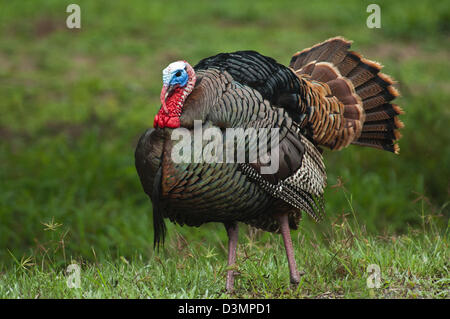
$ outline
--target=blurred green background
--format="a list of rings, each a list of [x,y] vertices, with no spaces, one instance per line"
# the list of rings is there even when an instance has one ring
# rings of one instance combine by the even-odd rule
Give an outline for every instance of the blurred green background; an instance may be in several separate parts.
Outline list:
[[[75,1],[1,1],[0,5],[0,264],[12,262],[11,254],[18,256],[32,253],[54,236],[45,225],[52,221],[65,235],[65,254],[86,259],[99,258],[152,254],[153,240],[151,206],[141,187],[134,166],[134,149],[138,138],[152,123],[159,106],[161,70],[174,60],[187,59],[193,66],[202,58],[222,52],[251,49],[274,58],[287,65],[293,53],[338,34],[354,41],[353,49],[385,66],[384,71],[398,81],[402,96],[397,102],[407,113],[400,118],[405,124],[400,155],[354,146],[340,152],[325,152],[329,186],[333,186],[342,177],[360,222],[372,234],[401,233],[408,227],[419,227],[422,214],[442,215],[440,219],[445,228],[449,218],[450,137],[449,122],[450,72],[450,10],[448,2],[416,1],[401,2],[377,1],[381,8],[381,29],[366,28],[368,1],[76,1],[81,6],[81,30],[68,30],[65,25],[67,5]],[[226,240],[222,225],[209,224],[196,229],[169,225],[169,235],[178,232],[190,241],[216,242]],[[344,194],[329,187],[326,194],[328,222],[350,209]],[[319,232],[322,228],[306,218],[304,224]]]

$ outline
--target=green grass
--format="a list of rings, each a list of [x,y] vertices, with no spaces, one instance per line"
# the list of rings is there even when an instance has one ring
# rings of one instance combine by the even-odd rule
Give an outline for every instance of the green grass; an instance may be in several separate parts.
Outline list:
[[[298,267],[303,274],[297,287],[290,286],[288,268],[280,236],[264,234],[252,228],[241,240],[238,249],[236,291],[231,295],[226,293],[224,287],[226,271],[226,249],[218,235],[212,240],[191,242],[179,233],[175,233],[164,251],[144,258],[140,253],[129,259],[122,256],[113,261],[106,258],[100,261],[93,247],[91,253],[92,263],[80,257],[72,258],[66,255],[63,230],[54,221],[44,226],[52,238],[32,255],[19,259],[11,254],[16,266],[4,271],[0,277],[0,297],[7,298],[205,298],[403,298],[450,298],[448,232],[441,233],[437,227],[435,218],[424,218],[422,228],[409,230],[403,235],[390,235],[370,236],[347,213],[326,224],[325,237],[318,238],[316,233],[302,226],[294,238]],[[65,269],[70,262],[80,266],[80,288],[68,288],[67,284],[70,274]],[[369,276],[368,265],[377,264],[381,273],[380,287],[368,288],[367,281]],[[61,258],[65,260],[64,264],[57,263]]]
[[[385,65],[384,72],[396,79],[402,95],[398,102],[407,113],[401,117],[405,124],[400,156],[354,146],[340,152],[325,152],[329,186],[337,184],[340,177],[345,182],[346,194],[328,186],[326,194],[326,221],[318,225],[305,218],[299,231],[293,233],[299,266],[306,274],[298,290],[288,290],[287,266],[279,237],[267,234],[245,239],[246,229],[241,232],[242,243],[250,257],[239,256],[241,275],[237,282],[238,297],[312,297],[317,296],[348,297],[448,297],[448,242],[450,155],[449,111],[450,7],[444,2],[413,1],[408,3],[381,1],[382,29],[369,29],[365,26],[367,1],[297,1],[294,6],[292,1],[195,1],[77,1],[82,11],[82,30],[74,31],[65,28],[66,7],[71,1],[0,1],[0,297],[151,297],[223,297],[226,235],[222,225],[208,224],[196,229],[169,224],[169,245],[159,254],[153,252],[151,206],[140,185],[134,166],[134,149],[138,136],[151,125],[158,109],[162,69],[173,60],[185,59],[194,64],[204,57],[226,51],[253,49],[287,64],[294,52],[336,35],[354,40],[353,49]],[[72,259],[82,264],[82,290],[67,290],[63,271]],[[382,267],[383,289],[368,290],[365,285],[367,265],[374,261]],[[350,210],[352,226],[339,227],[332,222]],[[53,230],[44,230],[52,220],[62,225]],[[20,268],[29,256],[34,266]],[[189,244],[178,247],[182,237]]]

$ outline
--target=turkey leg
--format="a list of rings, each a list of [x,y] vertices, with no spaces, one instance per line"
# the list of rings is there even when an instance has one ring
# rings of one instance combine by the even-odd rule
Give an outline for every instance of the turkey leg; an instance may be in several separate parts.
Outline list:
[[[238,225],[235,221],[231,223],[226,223],[224,224],[227,231],[228,236],[229,240],[228,245],[228,267],[233,266],[236,261],[236,251],[238,239]],[[234,290],[234,277],[235,273],[234,269],[227,270],[226,286],[226,290],[230,293]]]
[[[283,239],[287,257],[289,266],[290,274],[290,282],[293,284],[298,284],[300,281],[300,276],[296,264],[292,242],[290,234],[290,231],[288,219],[288,214],[286,213],[275,215],[280,225],[280,229]]]

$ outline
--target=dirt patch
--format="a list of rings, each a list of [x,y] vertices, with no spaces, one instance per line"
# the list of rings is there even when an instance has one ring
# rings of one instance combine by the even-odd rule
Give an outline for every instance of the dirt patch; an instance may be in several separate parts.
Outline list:
[[[26,54],[22,52],[16,52],[9,54],[0,51],[0,68],[3,72],[12,74],[8,79],[9,84],[10,83],[20,78],[24,74],[28,74],[37,70],[36,62],[35,57],[29,54]]]
[[[72,139],[76,139],[80,136],[82,135],[86,128],[86,125],[82,124],[78,124],[63,122],[58,122],[54,121],[56,122],[50,122],[46,124],[43,130],[47,135],[54,135],[61,134],[61,133],[66,135],[70,138]]]
[[[0,126],[0,141],[10,142],[15,139],[20,139],[26,141],[30,141],[31,137],[29,133],[25,131],[15,131],[9,128],[4,126]]]
[[[66,23],[64,19],[45,16],[39,18],[33,23],[33,27],[34,35],[40,38],[44,38],[49,36],[58,31],[62,30],[72,32],[80,32],[82,29],[75,28],[71,29],[67,28]]]
[[[8,140],[12,138],[14,134],[11,130],[5,127],[0,127],[0,140]]]
[[[111,122],[105,121],[100,120],[96,114],[92,113],[86,120],[81,123],[74,123],[63,121],[55,121],[47,122],[41,129],[39,134],[50,135],[65,134],[70,140],[76,140],[86,132],[90,130],[94,127],[99,128],[101,135],[109,131],[111,127]]]
[[[10,66],[11,65],[10,60],[7,55],[1,52],[0,53],[0,69],[4,71],[7,70],[9,70]]]
[[[450,59],[450,55],[448,51],[444,50],[444,49],[433,52],[426,51],[421,48],[415,44],[405,44],[403,45],[395,43],[384,42],[369,49],[365,49],[367,56],[374,57],[381,60],[385,58],[394,58],[397,60],[403,60],[416,59],[425,60],[429,59],[438,60],[446,60]]]
[[[45,37],[53,33],[58,30],[58,23],[54,20],[48,17],[44,17],[37,20],[34,24],[34,34],[39,37]]]
[[[86,132],[95,127],[99,129],[100,134],[104,135],[111,131],[111,122],[100,120],[95,114],[91,114],[91,116],[82,123],[73,123],[65,121],[50,121],[44,124],[36,131],[32,133],[28,132],[26,129],[22,130],[15,130],[5,126],[0,126],[0,141],[13,141],[18,139],[22,140],[26,143],[30,143],[34,139],[46,136],[54,136],[63,134],[67,136],[69,140],[76,140]]]

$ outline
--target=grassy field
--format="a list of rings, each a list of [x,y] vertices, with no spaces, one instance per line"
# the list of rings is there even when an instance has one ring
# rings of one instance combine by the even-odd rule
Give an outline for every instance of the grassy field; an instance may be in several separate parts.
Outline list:
[[[329,186],[326,193],[326,220],[319,225],[305,217],[298,231],[293,232],[297,263],[305,273],[298,288],[289,288],[288,269],[280,237],[242,227],[238,259],[237,297],[270,297],[279,298],[324,297],[450,298],[448,233],[450,182],[450,132],[449,128],[450,74],[450,6],[445,2],[411,1],[407,3],[380,0],[382,26],[379,30],[366,28],[368,1],[257,1],[76,1],[81,6],[81,30],[68,30],[65,25],[67,5],[74,1],[0,1],[0,298],[107,297],[225,297],[226,235],[222,225],[210,224],[197,228],[169,225],[168,243],[162,252],[154,253],[151,206],[141,187],[134,166],[134,150],[138,137],[151,125],[158,109],[162,69],[173,60],[186,59],[193,65],[202,58],[221,52],[251,48],[287,64],[296,51],[337,35],[353,40],[353,49],[384,64],[384,72],[396,79],[402,96],[398,102],[407,113],[401,117],[404,125],[400,156],[354,146],[340,152],[325,152]],[[73,261],[81,265],[81,289],[67,289],[65,268]],[[375,263],[381,267],[382,285],[380,289],[367,289],[367,266]]]

